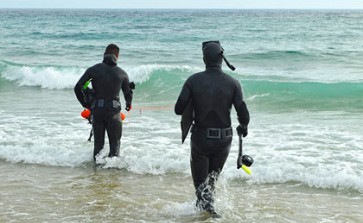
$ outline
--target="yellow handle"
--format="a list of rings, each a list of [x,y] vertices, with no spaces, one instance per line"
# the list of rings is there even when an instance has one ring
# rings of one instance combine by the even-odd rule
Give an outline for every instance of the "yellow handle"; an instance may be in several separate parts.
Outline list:
[[[251,175],[252,171],[247,167],[248,166],[242,165],[242,168],[247,174]]]

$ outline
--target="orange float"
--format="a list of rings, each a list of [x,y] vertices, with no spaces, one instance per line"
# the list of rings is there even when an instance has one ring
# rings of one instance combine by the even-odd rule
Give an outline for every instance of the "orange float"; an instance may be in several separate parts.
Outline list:
[[[81,112],[81,116],[86,119],[89,119],[91,114],[91,111],[89,109],[85,109]]]

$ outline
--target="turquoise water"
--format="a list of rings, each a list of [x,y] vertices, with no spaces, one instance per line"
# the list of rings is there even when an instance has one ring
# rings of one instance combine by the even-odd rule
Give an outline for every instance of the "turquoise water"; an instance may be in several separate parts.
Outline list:
[[[158,183],[165,193],[161,195],[158,188],[148,187],[151,198],[143,200],[145,206],[151,203],[151,214],[131,208],[133,199],[138,199],[131,182],[125,183],[124,188],[130,199],[112,200],[112,206],[127,202],[124,208],[130,222],[150,219],[168,222],[186,222],[200,219],[193,208],[193,190],[189,167],[189,137],[183,146],[180,141],[179,117],[174,114],[173,106],[187,76],[204,69],[201,51],[201,42],[208,40],[220,39],[227,58],[237,68],[234,73],[224,67],[225,71],[241,82],[251,115],[249,135],[244,141],[245,151],[255,159],[252,177],[236,170],[237,138],[233,140],[231,152],[224,169],[220,186],[219,206],[226,216],[225,221],[249,219],[253,222],[296,222],[297,213],[313,213],[305,222],[361,222],[363,213],[358,211],[339,215],[341,206],[362,204],[363,180],[362,131],[363,127],[363,11],[357,10],[126,10],[40,10],[0,9],[0,162],[6,170],[14,169],[10,179],[5,171],[0,174],[0,179],[6,179],[3,185],[12,185],[14,180],[22,186],[4,187],[2,196],[13,208],[0,201],[0,206],[8,210],[0,219],[11,219],[41,221],[41,213],[24,217],[18,210],[16,201],[24,195],[17,193],[20,188],[31,191],[42,186],[42,182],[29,180],[23,168],[35,168],[43,178],[54,179],[50,176],[57,168],[78,185],[100,189],[88,180],[95,177],[105,181],[111,174],[106,171],[92,172],[92,144],[86,142],[91,127],[79,116],[82,109],[74,96],[73,87],[86,68],[101,61],[105,46],[113,41],[121,47],[119,64],[136,84],[133,110],[126,114],[120,159],[101,159],[116,174],[118,170],[126,179],[136,179],[139,188],[151,181]],[[116,196],[118,189],[111,195],[100,196],[98,202],[86,201],[87,216],[75,211],[73,222],[94,217],[87,208],[98,210],[96,217],[112,219],[113,208],[97,209],[104,199]],[[256,214],[241,213],[242,204],[231,198],[240,196],[239,185],[246,194],[253,187],[253,194],[243,195],[252,203],[243,210]],[[38,194],[40,204],[50,196],[69,192],[58,187],[44,186],[49,193],[43,198]],[[273,201],[264,202],[269,193],[277,194],[286,189],[277,205],[279,210],[266,207],[274,205]],[[321,202],[334,203],[328,210],[319,212],[311,207]],[[311,206],[307,204],[309,193],[320,194],[323,200],[313,199]],[[69,210],[80,208],[78,200],[68,199]],[[306,205],[290,210],[299,199],[306,201]],[[71,181],[63,180],[61,184],[68,188],[74,187]],[[33,213],[28,207],[33,197],[20,208]],[[233,128],[238,124],[233,110]],[[291,195],[297,196],[296,200],[288,200]],[[85,178],[76,176],[86,172]]]

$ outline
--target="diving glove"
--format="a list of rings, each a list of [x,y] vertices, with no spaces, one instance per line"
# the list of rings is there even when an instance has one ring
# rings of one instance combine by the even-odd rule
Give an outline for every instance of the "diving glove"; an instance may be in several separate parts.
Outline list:
[[[127,102],[125,109],[127,110],[125,111],[130,111],[132,109],[132,105],[128,103]]]
[[[248,130],[247,125],[240,125],[236,128],[238,135],[243,135],[241,136],[246,137],[248,134]]]

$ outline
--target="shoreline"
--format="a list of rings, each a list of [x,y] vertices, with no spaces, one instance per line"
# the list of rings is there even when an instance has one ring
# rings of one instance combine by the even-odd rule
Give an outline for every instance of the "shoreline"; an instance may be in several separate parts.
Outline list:
[[[93,168],[89,166],[72,168],[43,166],[0,161],[2,183],[0,192],[2,199],[0,207],[3,211],[0,215],[0,220],[13,221],[42,222],[46,221],[57,222],[111,222],[122,219],[121,222],[203,222],[208,219],[206,215],[195,210],[194,205],[195,200],[191,177],[180,174],[152,175],[148,174],[134,174],[125,170]],[[360,207],[363,199],[363,194],[354,191],[311,188],[298,183],[272,184],[253,184],[244,180],[228,180],[222,175],[217,185],[216,209],[223,216],[222,221],[284,222],[317,222],[321,221],[330,222],[363,222],[363,211]]]

